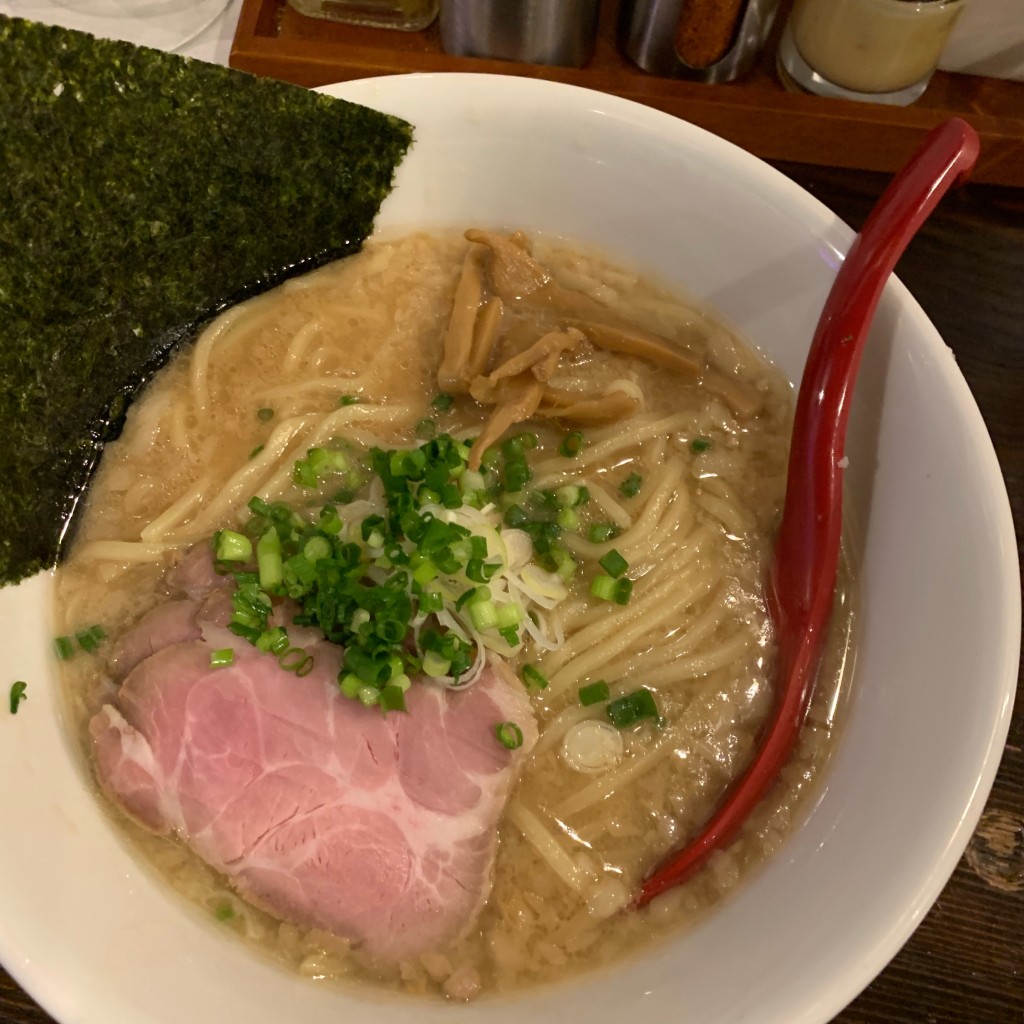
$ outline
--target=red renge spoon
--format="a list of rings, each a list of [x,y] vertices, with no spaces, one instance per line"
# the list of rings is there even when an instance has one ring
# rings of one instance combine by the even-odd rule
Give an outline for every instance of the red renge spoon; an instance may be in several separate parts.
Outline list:
[[[698,834],[657,868],[643,884],[634,904],[639,907],[690,877],[713,852],[729,844],[790,759],[809,706],[835,589],[841,533],[843,458],[851,398],[865,342],[881,293],[901,254],[948,190],[970,174],[979,153],[978,135],[966,122],[956,117],[936,127],[883,193],[847,254],[831,288],[813,338],[799,390],[791,444],[785,502],[768,583],[768,608],[777,641],[775,701],[752,761]]]

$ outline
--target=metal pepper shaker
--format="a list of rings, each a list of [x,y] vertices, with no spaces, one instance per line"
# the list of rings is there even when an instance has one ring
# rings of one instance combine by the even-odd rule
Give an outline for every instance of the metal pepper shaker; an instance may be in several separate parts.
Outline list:
[[[581,67],[589,60],[594,48],[600,0],[444,0],[441,7],[440,22],[442,47],[448,54],[498,59],[537,64]]]
[[[663,76],[683,78],[711,83],[729,81],[748,71],[768,37],[780,0],[624,0],[620,24],[620,44],[625,53],[642,69]]]

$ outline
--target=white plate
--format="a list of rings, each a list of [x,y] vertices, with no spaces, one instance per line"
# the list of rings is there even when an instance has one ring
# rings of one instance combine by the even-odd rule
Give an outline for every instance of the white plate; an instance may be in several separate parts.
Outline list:
[[[97,808],[63,731],[48,647],[48,576],[0,593],[8,677],[28,680],[30,697],[16,717],[0,713],[0,959],[35,998],[65,1024],[263,1024],[328,1022],[514,1024],[583,1020],[596,1024],[643,1018],[646,1024],[823,1024],[866,985],[903,943],[938,894],[968,840],[990,787],[1004,742],[1017,672],[1021,601],[1012,522],[999,467],[976,406],[946,347],[904,287],[894,280],[883,297],[865,361],[848,443],[851,520],[862,555],[863,616],[855,696],[835,762],[805,824],[763,871],[699,927],[615,970],[513,1000],[456,1007],[344,994],[270,968],[151,878]],[[351,83],[330,91],[406,117],[416,126],[416,143],[378,220],[382,232],[427,225],[506,224],[582,240],[661,273],[717,307],[792,375],[797,377],[819,308],[852,232],[818,202],[758,160],[684,122],[613,97],[535,80],[452,75],[399,77]]]

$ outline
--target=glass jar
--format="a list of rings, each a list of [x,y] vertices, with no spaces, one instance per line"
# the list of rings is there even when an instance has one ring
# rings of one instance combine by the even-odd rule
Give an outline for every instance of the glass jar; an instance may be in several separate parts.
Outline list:
[[[935,69],[953,27],[968,0],[797,0],[781,39],[778,60],[780,76],[788,87],[821,95],[901,105],[911,103],[923,93]]]
[[[405,31],[419,31],[430,25],[437,15],[439,8],[439,0],[288,0],[289,5],[303,15],[362,26],[398,29]]]

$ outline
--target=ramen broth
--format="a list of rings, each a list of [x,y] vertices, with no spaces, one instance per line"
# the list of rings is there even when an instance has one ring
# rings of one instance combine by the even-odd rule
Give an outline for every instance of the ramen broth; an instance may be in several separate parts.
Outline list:
[[[696,919],[782,844],[829,757],[848,659],[849,589],[841,591],[820,683],[794,758],[731,849],[714,854],[702,872],[640,912],[623,911],[647,871],[697,831],[750,757],[770,706],[772,647],[762,587],[784,486],[791,407],[789,383],[720,322],[634,273],[587,252],[546,244],[537,253],[560,284],[591,296],[628,321],[670,339],[759,397],[762,411],[743,423],[722,398],[642,360],[593,351],[571,356],[561,371],[569,388],[597,378],[641,397],[641,409],[619,423],[581,427],[586,443],[574,459],[559,453],[569,425],[549,421],[529,424],[540,444],[530,455],[535,488],[581,483],[591,491],[581,530],[564,541],[582,567],[614,547],[628,560],[634,588],[628,605],[597,600],[588,593],[592,572],[577,571],[553,627],[565,643],[552,651],[528,643],[511,666],[535,665],[550,682],[533,696],[541,737],[521,772],[500,826],[493,890],[468,935],[452,946],[397,965],[368,964],[345,939],[301,928],[248,905],[179,841],[152,836],[110,808],[131,843],[212,921],[309,977],[371,980],[412,992],[464,998],[546,982],[619,958]],[[161,373],[131,410],[123,436],[107,448],[69,557],[58,575],[57,617],[61,634],[101,623],[111,638],[166,596],[163,577],[188,547],[239,521],[251,495],[298,502],[290,466],[313,445],[340,438],[357,445],[415,446],[415,426],[427,416],[455,437],[475,437],[489,412],[465,397],[444,411],[433,408],[442,344],[467,243],[459,236],[413,236],[369,245],[361,252],[225,313]],[[600,750],[596,772],[571,762],[581,723],[605,718],[605,704],[581,706],[578,689],[606,679],[614,696],[646,685],[655,695],[661,717],[623,730]],[[90,757],[89,718],[113,692],[105,659],[112,642],[62,664],[67,697],[82,750]],[[553,327],[551,313],[504,311],[502,334]],[[589,541],[586,522],[615,522],[619,535],[606,544]],[[641,479],[634,497],[619,487],[634,474]]]

